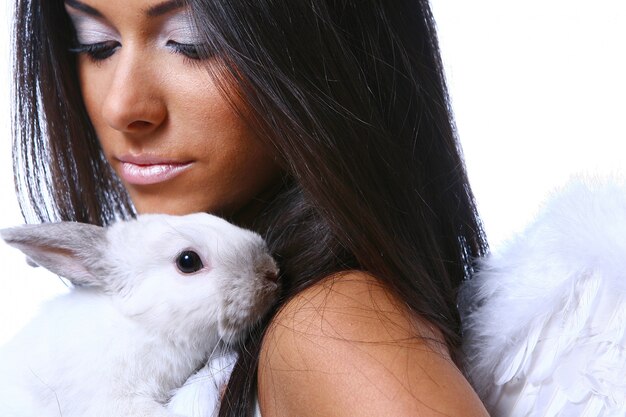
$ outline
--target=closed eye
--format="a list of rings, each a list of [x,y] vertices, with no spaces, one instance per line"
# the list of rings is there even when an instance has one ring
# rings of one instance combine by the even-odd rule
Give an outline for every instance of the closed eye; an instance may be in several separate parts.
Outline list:
[[[81,54],[86,54],[93,62],[102,61],[108,58],[114,54],[117,49],[121,46],[119,42],[110,40],[111,41],[106,41],[89,44],[79,44],[75,47],[70,49],[70,52]]]
[[[90,44],[80,44],[70,49],[70,52],[78,54],[86,54],[91,60],[96,62],[105,60],[113,55],[121,46],[118,41],[106,41]],[[180,43],[171,40],[166,43],[176,53],[180,54],[189,59],[196,61],[202,60],[206,58],[201,54],[201,45]]]
[[[171,47],[174,52],[182,55],[192,60],[201,60],[206,58],[202,52],[202,45],[198,44],[194,44],[182,43],[171,40],[167,41],[167,46]]]

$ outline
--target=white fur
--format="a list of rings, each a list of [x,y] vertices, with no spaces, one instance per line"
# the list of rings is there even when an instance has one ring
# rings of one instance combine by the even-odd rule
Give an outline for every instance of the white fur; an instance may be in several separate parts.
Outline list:
[[[89,417],[168,417],[176,415],[164,406],[176,390],[217,351],[219,345],[236,342],[245,329],[265,313],[277,294],[277,283],[267,277],[277,274],[276,266],[260,236],[234,226],[219,218],[205,214],[183,216],[143,215],[135,221],[119,222],[106,229],[72,223],[27,226],[0,231],[4,239],[23,250],[33,261],[73,281],[76,285],[69,294],[59,297],[44,305],[39,315],[19,334],[0,350],[0,417],[38,416]],[[183,274],[176,267],[175,260],[180,251],[195,250],[201,257],[204,268],[192,274]]]
[[[209,363],[186,381],[183,387],[177,390],[168,405],[168,409],[177,414],[187,417],[217,417],[219,409],[218,406],[222,392],[229,378],[233,367],[237,358],[235,354],[231,352],[223,355],[217,355],[211,359]],[[258,401],[255,402],[255,417],[261,417]]]
[[[620,182],[603,182],[578,179],[553,196],[533,225],[498,256],[488,256],[479,266],[479,273],[462,289],[460,310],[464,312],[465,348],[469,377],[494,417],[549,416],[626,416],[626,262],[626,186]]]

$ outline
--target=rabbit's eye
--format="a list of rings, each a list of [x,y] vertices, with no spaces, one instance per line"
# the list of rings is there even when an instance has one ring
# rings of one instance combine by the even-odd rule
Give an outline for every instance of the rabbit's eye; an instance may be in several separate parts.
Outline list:
[[[199,256],[196,252],[188,250],[183,252],[179,254],[176,260],[176,265],[180,272],[187,274],[193,273],[198,271],[203,268],[203,264]]]

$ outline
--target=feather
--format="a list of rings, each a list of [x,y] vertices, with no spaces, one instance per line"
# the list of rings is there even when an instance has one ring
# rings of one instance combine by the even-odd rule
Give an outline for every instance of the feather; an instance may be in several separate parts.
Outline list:
[[[177,415],[188,417],[212,417],[217,416],[221,392],[227,383],[228,379],[236,361],[236,354],[228,352],[221,355],[216,356],[205,366],[187,380],[184,385],[175,392],[168,404],[168,409]]]
[[[605,417],[626,415],[626,276],[626,186],[618,181],[595,182],[578,179],[553,195],[533,224],[499,254],[491,254],[479,264],[479,273],[465,284],[459,300],[464,330],[464,347],[468,377],[494,417],[503,416]]]

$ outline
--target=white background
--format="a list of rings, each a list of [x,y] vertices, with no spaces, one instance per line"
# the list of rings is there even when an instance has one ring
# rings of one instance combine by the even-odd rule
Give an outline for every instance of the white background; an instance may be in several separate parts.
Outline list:
[[[626,106],[626,4],[623,0],[530,0],[520,1],[498,0],[433,0],[432,5],[439,28],[440,41],[460,136],[463,145],[470,178],[493,250],[497,251],[509,237],[518,232],[529,222],[549,191],[564,182],[571,174],[580,172],[619,173],[626,156],[624,125]],[[0,344],[12,335],[33,313],[40,301],[66,289],[56,277],[43,271],[26,267],[22,255],[0,243]],[[8,0],[0,9],[0,50],[0,228],[22,223],[14,195],[10,160],[9,93],[9,12],[12,6]]]

